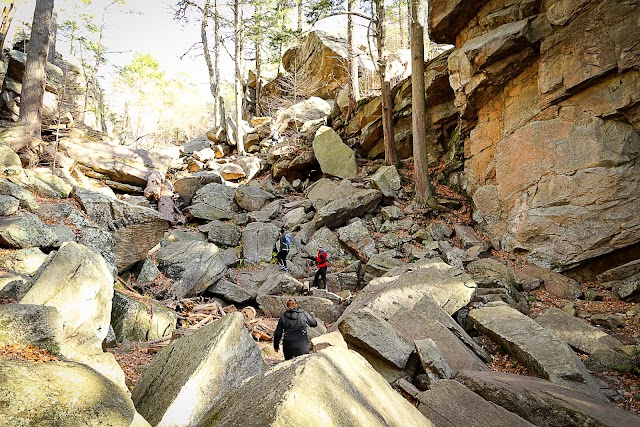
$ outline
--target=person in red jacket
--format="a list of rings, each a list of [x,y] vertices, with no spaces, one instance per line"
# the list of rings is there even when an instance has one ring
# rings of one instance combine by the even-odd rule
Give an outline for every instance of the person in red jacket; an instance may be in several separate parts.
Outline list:
[[[328,253],[322,247],[318,247],[318,253],[316,259],[316,265],[318,269],[315,274],[314,279],[313,286],[318,287],[319,282],[319,278],[321,277],[324,285],[324,289],[328,289],[326,276],[327,266]]]

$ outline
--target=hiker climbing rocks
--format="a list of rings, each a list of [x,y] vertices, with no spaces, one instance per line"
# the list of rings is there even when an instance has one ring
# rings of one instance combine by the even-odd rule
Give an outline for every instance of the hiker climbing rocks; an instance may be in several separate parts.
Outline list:
[[[275,243],[276,254],[277,253],[276,257],[281,271],[288,271],[286,260],[289,253],[290,245],[290,238],[285,232],[285,228],[281,228],[279,236]]]
[[[285,361],[301,355],[309,353],[309,346],[306,326],[317,327],[317,322],[309,313],[297,307],[297,301],[293,298],[289,298],[286,302],[287,309],[283,315],[279,319],[273,339],[274,350],[278,353],[282,336],[284,335],[283,344],[283,349]]]
[[[315,261],[318,269],[315,274],[314,278],[313,287],[318,287],[319,277],[321,277],[324,285],[323,289],[328,289],[326,275],[328,254],[326,250],[321,247],[318,247],[318,253]]]

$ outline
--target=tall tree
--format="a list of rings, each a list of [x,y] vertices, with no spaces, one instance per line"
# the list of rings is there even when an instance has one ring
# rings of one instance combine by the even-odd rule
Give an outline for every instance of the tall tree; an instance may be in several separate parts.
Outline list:
[[[187,20],[187,11],[189,9],[198,11],[201,21],[201,41],[203,49],[203,54],[207,66],[210,91],[214,100],[213,109],[214,127],[219,127],[223,125],[224,121],[224,103],[221,95],[220,86],[220,42],[221,38],[220,31],[220,27],[222,19],[219,0],[205,0],[202,6],[197,2],[190,0],[180,0],[177,4],[177,10],[174,18],[181,20]],[[211,21],[213,21],[213,34],[210,36],[208,28]],[[213,39],[213,47],[211,44],[211,39]]]
[[[355,0],[348,0],[347,7],[347,42],[349,77],[349,108],[350,114],[355,114],[356,104],[360,97],[359,88],[358,64],[359,62],[355,54],[354,22],[352,11],[353,13],[355,10]]]
[[[46,79],[45,70],[51,32],[51,22],[54,6],[54,0],[37,0],[34,13],[30,40],[26,48],[27,57],[25,67],[19,115],[19,121],[24,127],[27,134],[37,138],[41,138],[42,110]]]
[[[393,131],[393,122],[392,118],[393,112],[393,104],[391,96],[391,86],[387,76],[386,67],[387,67],[385,47],[385,11],[384,0],[373,0],[374,11],[373,20],[378,57],[377,59],[378,67],[377,71],[381,87],[383,136],[385,149],[385,162],[389,165],[397,165],[399,162],[395,145],[395,139]]]
[[[0,52],[2,51],[6,37],[8,32],[16,10],[18,1],[3,0],[0,3],[3,7],[1,15],[0,30]]]
[[[437,208],[437,203],[434,198],[428,172],[428,162],[426,132],[427,128],[426,100],[425,91],[424,24],[425,13],[422,0],[411,0],[411,49],[412,57],[411,61],[412,75],[412,123],[415,193],[415,201],[418,206]]]
[[[237,149],[239,154],[244,154],[244,130],[242,125],[243,117],[242,113],[243,107],[243,100],[244,88],[242,76],[242,51],[243,37],[242,18],[243,6],[241,0],[234,0],[234,19],[235,47],[234,63],[235,65],[235,115],[236,141]]]

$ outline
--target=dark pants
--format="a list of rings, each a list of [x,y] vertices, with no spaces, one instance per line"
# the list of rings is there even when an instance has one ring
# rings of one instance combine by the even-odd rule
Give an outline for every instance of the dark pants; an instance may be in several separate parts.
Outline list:
[[[326,274],[327,268],[326,266],[318,269],[315,274],[314,279],[313,285],[314,287],[318,287],[319,277],[321,277],[324,285],[324,289],[327,289],[327,283]]]
[[[287,251],[279,251],[277,254],[277,259],[278,263],[280,266],[284,266],[286,269],[286,260],[288,253]]]
[[[309,345],[307,339],[304,340],[291,342],[283,341],[283,351],[285,360],[289,360],[295,357],[305,354],[309,354]]]

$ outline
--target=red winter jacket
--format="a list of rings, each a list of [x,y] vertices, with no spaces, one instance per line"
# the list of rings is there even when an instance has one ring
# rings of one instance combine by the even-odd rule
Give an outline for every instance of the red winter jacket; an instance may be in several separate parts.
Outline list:
[[[325,251],[319,251],[316,260],[316,264],[317,268],[320,268],[327,267],[327,252]]]

